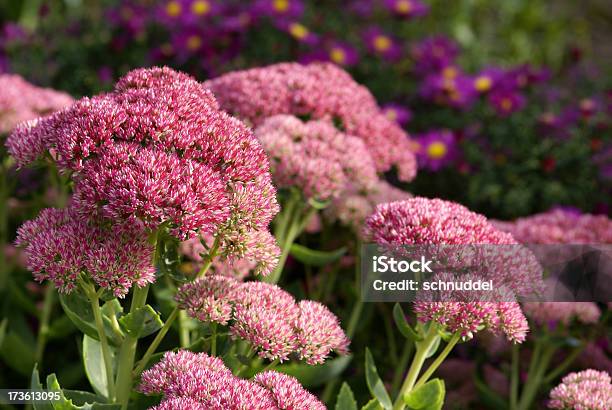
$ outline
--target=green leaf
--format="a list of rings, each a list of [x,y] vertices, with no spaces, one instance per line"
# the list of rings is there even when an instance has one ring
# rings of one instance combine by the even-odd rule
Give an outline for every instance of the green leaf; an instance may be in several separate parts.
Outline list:
[[[365,362],[366,380],[369,390],[372,394],[384,408],[388,410],[392,408],[392,403],[388,393],[383,383],[378,374],[373,357],[368,347],[366,349],[366,358]]]
[[[349,385],[345,381],[342,385],[336,401],[335,410],[357,410],[357,404],[355,400],[354,395]]]
[[[8,319],[6,318],[4,318],[0,324],[0,348],[2,347],[3,341],[6,334],[6,331],[8,323]]]
[[[377,399],[371,399],[367,404],[363,406],[361,410],[384,410],[382,406],[380,404]]]
[[[132,337],[137,338],[145,337],[159,330],[164,325],[158,313],[149,305],[145,305],[123,316],[119,319],[119,323],[123,331]]]
[[[439,347],[441,339],[443,339],[439,336],[437,336],[433,342],[432,346],[431,346],[426,355],[426,358],[432,357],[437,351]]]
[[[328,207],[330,203],[331,202],[330,200],[323,201],[312,198],[308,199],[308,204],[312,207],[318,210],[322,210]]]
[[[293,257],[304,264],[312,266],[324,266],[340,259],[345,254],[347,249],[343,247],[333,251],[324,251],[314,250],[298,244],[291,244],[290,252]]]
[[[108,397],[108,387],[105,366],[100,342],[84,334],[82,348],[83,361],[87,377],[92,387],[97,394],[104,397]],[[113,366],[113,373],[115,372],[116,362],[116,358],[117,356],[114,348],[110,347],[111,358]]]
[[[37,364],[35,364],[32,373],[31,377],[30,388],[34,391],[40,391],[44,390],[42,385],[40,381],[39,373],[37,368]],[[37,402],[32,405],[35,410],[53,410],[53,407],[50,402]]]
[[[25,376],[29,375],[34,365],[35,347],[18,329],[10,329],[5,335],[0,351],[0,355],[2,358],[4,363],[11,367],[11,368]]]
[[[398,329],[403,336],[407,339],[413,342],[423,340],[410,325],[407,321],[403,310],[399,303],[396,303],[393,309],[393,315],[395,323]]]
[[[412,410],[441,410],[444,403],[445,391],[445,385],[443,381],[439,379],[432,379],[423,385],[404,395],[403,399],[405,404]]]
[[[99,339],[97,330],[91,305],[86,296],[78,292],[73,292],[67,295],[60,293],[59,299],[64,311],[77,328],[90,337],[97,340]],[[119,302],[115,298],[113,300],[106,302],[102,308],[103,316],[102,318],[106,335],[110,343],[118,347],[121,343],[121,337],[113,330],[112,321],[110,317],[111,313],[115,315],[123,311]]]
[[[349,354],[345,356],[340,356],[332,360],[328,360],[324,363],[319,365],[309,365],[301,363],[292,363],[276,366],[274,370],[296,377],[304,387],[311,388],[319,386],[339,376],[348,365],[352,358]]]

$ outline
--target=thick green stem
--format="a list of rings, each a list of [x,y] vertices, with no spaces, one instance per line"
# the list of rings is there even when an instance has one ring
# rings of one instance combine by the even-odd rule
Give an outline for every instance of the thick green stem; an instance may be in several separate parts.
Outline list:
[[[38,364],[38,368],[41,369],[44,353],[49,331],[49,323],[54,302],[55,289],[52,283],[47,283],[45,289],[43,305],[40,317],[39,331],[37,337],[36,361]]]
[[[212,333],[211,338],[211,356],[216,356],[217,344],[217,323],[211,322],[210,326],[211,328]]]
[[[403,398],[405,394],[409,393],[413,388],[417,380],[419,374],[429,352],[439,336],[435,324],[431,323],[428,331],[424,339],[416,344],[416,352],[408,372],[406,376],[393,406],[393,410],[403,410],[405,406]]]
[[[101,309],[99,303],[99,298],[93,286],[83,280],[79,283],[90,301],[101,346],[107,381],[109,400],[114,401],[116,396],[114,377],[112,366],[112,359],[108,342],[104,328]]]
[[[444,349],[440,354],[428,368],[417,382],[415,385],[415,388],[421,386],[426,383],[431,376],[435,371],[442,363],[446,358],[451,351],[461,338],[461,333],[455,333],[451,338],[447,344]]]
[[[405,374],[406,368],[411,355],[414,349],[414,343],[411,341],[406,341],[404,345],[401,357],[395,371],[392,383],[391,391],[393,396],[395,396],[399,390],[403,375]]]
[[[550,346],[543,347],[542,352],[537,364],[534,366],[533,371],[529,374],[518,406],[519,410],[529,410],[533,401],[534,400],[541,385],[551,359],[555,351],[555,347],[548,345]]]
[[[512,346],[511,384],[510,391],[510,410],[517,410],[518,400],[519,376],[520,372],[519,365],[519,346],[516,342]]]
[[[548,374],[544,377],[543,383],[550,383],[566,372],[567,369],[582,352],[585,346],[583,343],[581,346],[575,349],[565,358],[561,364],[560,364]]]
[[[128,335],[127,334],[119,350],[117,380],[116,382],[117,388],[117,400],[123,410],[127,409],[128,404],[131,393],[133,381],[132,374],[137,346],[138,339]],[[149,287],[148,285],[141,288],[135,286],[130,309],[130,312],[133,312],[145,305]]]
[[[186,312],[181,310],[178,315],[179,319],[179,343],[182,348],[187,348],[190,344],[190,333],[189,329],[187,325],[188,319]]]
[[[157,348],[171,327],[172,324],[178,315],[180,311],[178,307],[173,310],[156,336],[141,359],[138,363],[136,368],[133,373],[133,377],[138,377],[143,370],[146,366],[150,358],[155,352]]]

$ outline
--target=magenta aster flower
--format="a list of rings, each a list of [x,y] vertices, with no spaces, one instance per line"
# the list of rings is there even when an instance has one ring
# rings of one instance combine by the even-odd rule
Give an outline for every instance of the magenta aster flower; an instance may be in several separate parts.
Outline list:
[[[384,0],[385,7],[396,15],[400,17],[408,18],[419,17],[425,16],[429,11],[429,7],[424,3],[418,0]]]
[[[304,43],[312,46],[316,45],[319,41],[319,36],[311,31],[310,29],[303,24],[297,21],[286,21],[282,20],[277,23],[277,25],[279,28],[287,33],[298,42]]]
[[[389,103],[382,106],[382,110],[385,115],[390,119],[396,122],[401,126],[405,126],[412,118],[412,111],[407,107],[400,104],[394,103]]]
[[[331,122],[326,120],[315,120],[304,122],[293,116],[279,115],[267,118],[254,132],[271,158],[274,179],[278,187],[297,186],[307,198],[327,199],[338,196],[351,187],[361,190],[371,189],[378,180],[376,168],[362,139],[347,135],[337,130]]]
[[[326,45],[326,61],[330,61],[340,66],[352,66],[356,64],[359,60],[358,54],[355,48],[348,43],[340,41],[335,41]]]
[[[416,137],[419,148],[417,155],[419,166],[434,171],[436,171],[449,165],[458,157],[457,143],[453,134],[450,130],[432,130]]]
[[[190,26],[200,23],[204,19],[219,14],[222,8],[215,0],[167,0],[160,3],[154,14],[156,21],[172,28]]]
[[[256,0],[252,7],[253,14],[257,16],[262,15],[285,19],[296,19],[300,18],[304,10],[304,3],[300,0]]]
[[[369,51],[373,54],[380,56],[385,59],[391,61],[396,61],[401,57],[402,49],[397,39],[392,36],[387,34],[379,27],[370,27],[364,31],[363,35],[364,41]]]
[[[190,77],[167,68],[136,69],[118,81],[114,92],[80,100],[70,107],[48,118],[19,127],[10,135],[7,145],[19,164],[23,165],[51,149],[62,171],[69,172],[74,182],[74,209],[82,218],[108,219],[118,222],[137,216],[150,230],[166,224],[177,237],[185,239],[205,232],[248,239],[265,229],[278,210],[266,155],[259,142],[244,124],[220,110],[213,95]],[[28,148],[18,144],[25,138],[32,142]],[[32,152],[34,146],[39,152]]]
[[[526,99],[522,94],[513,90],[500,89],[498,90],[493,90],[489,95],[488,101],[493,107],[498,115],[504,117],[523,109],[526,104]]]
[[[420,95],[424,98],[440,105],[446,105],[457,108],[464,109],[470,107],[478,95],[474,87],[473,79],[463,73],[456,66],[448,66],[438,73],[427,76],[423,82],[420,89]]]
[[[69,105],[74,101],[68,94],[50,89],[37,87],[27,82],[20,76],[13,74],[0,74],[0,134],[10,132],[18,123],[28,120],[33,120],[41,116],[48,115]],[[31,141],[27,139],[21,140],[12,140],[11,144],[17,149],[28,151],[32,150],[31,144],[36,141]]]
[[[548,404],[548,408],[557,409],[596,410],[606,410],[612,408],[612,385],[610,375],[604,372],[589,369],[575,373],[571,373],[564,377],[561,383],[550,392],[550,400]]]
[[[502,80],[505,74],[502,69],[495,67],[491,67],[483,70],[474,77],[473,81],[473,85],[475,90],[480,93],[487,93],[499,84]]]
[[[123,297],[134,284],[140,287],[155,281],[155,269],[152,264],[153,248],[147,240],[147,231],[141,222],[133,218],[122,225],[115,225],[108,229],[89,223],[77,217],[71,209],[44,209],[36,219],[26,222],[19,228],[16,243],[19,247],[23,247],[27,268],[33,272],[37,281],[50,280],[60,292],[69,293],[77,286],[77,280],[80,273],[85,273],[101,287],[109,290],[119,297]]]
[[[257,126],[268,117],[279,114],[305,115],[315,119],[326,118],[336,120],[344,133],[363,139],[375,162],[378,171],[384,172],[396,166],[401,180],[407,181],[412,179],[416,172],[416,162],[408,137],[396,123],[388,119],[380,109],[371,94],[363,87],[354,82],[346,72],[330,64],[314,64],[304,65],[293,63],[285,63],[271,66],[230,73],[205,83],[215,94],[223,108],[233,113]]]
[[[411,55],[415,61],[415,69],[419,75],[427,75],[440,71],[445,67],[453,65],[459,52],[458,47],[454,41],[446,37],[440,36],[433,36],[425,39],[415,45],[412,49]]]

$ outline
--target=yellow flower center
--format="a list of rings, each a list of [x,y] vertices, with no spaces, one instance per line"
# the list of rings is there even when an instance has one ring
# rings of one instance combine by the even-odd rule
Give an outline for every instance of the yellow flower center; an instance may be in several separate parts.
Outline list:
[[[447,152],[447,148],[446,146],[443,142],[437,141],[432,143],[427,147],[427,153],[430,158],[437,159],[443,158],[446,154]]]
[[[388,36],[381,35],[379,35],[374,38],[374,48],[379,51],[387,51],[391,46],[391,41]]]
[[[329,54],[332,61],[338,64],[344,64],[346,61],[346,53],[341,48],[335,47],[330,50],[330,54]]]
[[[181,14],[182,10],[182,8],[181,4],[177,1],[171,1],[167,3],[166,8],[166,12],[169,16],[174,17],[175,17]]]
[[[474,85],[476,90],[480,92],[484,92],[489,91],[492,85],[492,81],[490,77],[486,76],[480,76],[476,78]]]
[[[191,11],[196,15],[203,15],[207,14],[210,10],[210,5],[208,1],[202,0],[197,0],[192,3],[191,7]]]
[[[500,107],[505,111],[509,111],[512,109],[513,105],[513,103],[511,99],[507,98],[503,98],[500,103]]]
[[[409,0],[399,0],[398,2],[397,0],[395,7],[397,12],[404,14],[409,14],[412,10],[412,5]]]
[[[443,77],[447,79],[453,79],[457,77],[458,73],[457,69],[455,67],[451,66],[448,66],[444,68],[442,72]]]
[[[397,120],[397,114],[396,110],[389,108],[388,108],[385,113],[388,119],[389,119],[393,121]]]
[[[309,30],[303,25],[299,23],[291,23],[289,27],[289,31],[292,36],[298,39],[304,39],[309,34]]]
[[[188,49],[191,50],[195,50],[199,49],[202,44],[202,39],[197,35],[192,35],[188,37],[186,44]]]
[[[273,7],[276,11],[281,12],[286,12],[289,8],[289,0],[274,0],[273,3]]]

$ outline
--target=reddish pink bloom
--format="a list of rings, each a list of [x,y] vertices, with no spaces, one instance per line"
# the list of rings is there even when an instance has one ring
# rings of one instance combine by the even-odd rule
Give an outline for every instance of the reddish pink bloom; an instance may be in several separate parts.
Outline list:
[[[129,220],[125,224],[104,228],[87,222],[75,217],[74,213],[69,209],[44,209],[36,219],[26,222],[18,229],[17,245],[23,247],[28,269],[32,271],[37,281],[51,280],[61,292],[67,293],[75,289],[78,276],[81,272],[87,273],[100,287],[110,290],[117,296],[123,297],[133,285],[142,286],[155,281],[155,270],[152,264],[153,248],[147,241],[147,231],[138,220]]]
[[[294,63],[284,63],[266,67],[229,73],[204,84],[214,92],[222,107],[256,126],[260,124],[268,117],[280,114],[290,114],[298,116],[309,116],[314,119],[326,118],[337,122],[342,131],[363,139],[375,161],[378,171],[386,171],[395,165],[398,169],[400,179],[407,181],[415,177],[416,163],[407,136],[397,124],[387,118],[367,89],[357,83],[343,70],[331,64],[323,64],[317,63],[305,65]]]
[[[256,375],[253,380],[270,391],[279,409],[296,410],[300,409],[309,410],[325,410],[326,408],[315,396],[303,388],[297,379],[291,376],[273,371],[267,371]]]
[[[74,100],[68,94],[50,89],[37,87],[29,83],[18,75],[10,74],[0,74],[0,134],[9,132],[19,123],[28,120],[32,120],[61,109],[71,104]],[[30,149],[28,140],[18,139],[10,139],[9,149],[22,150],[26,150]]]
[[[612,408],[612,386],[610,374],[589,369],[575,373],[571,373],[562,379],[562,383],[553,389],[550,393],[550,400],[547,407],[554,409],[598,410],[607,410]]]
[[[574,319],[580,323],[589,324],[597,323],[601,314],[600,310],[596,304],[591,302],[526,302],[523,306],[526,315],[532,319],[537,323],[541,325],[560,323],[568,326]]]

